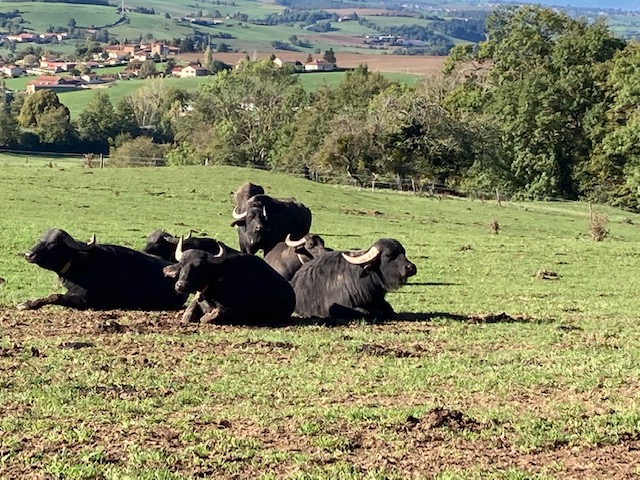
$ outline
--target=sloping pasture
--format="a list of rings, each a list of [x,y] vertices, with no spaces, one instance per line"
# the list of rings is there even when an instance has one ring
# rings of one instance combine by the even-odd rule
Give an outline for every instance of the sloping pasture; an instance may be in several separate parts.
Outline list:
[[[602,242],[592,242],[587,233],[587,205],[576,203],[516,203],[433,197],[319,184],[282,175],[228,167],[85,169],[71,163],[0,162],[1,219],[0,250],[0,478],[286,478],[309,479],[458,478],[631,478],[640,473],[640,342],[638,281],[640,216],[604,207],[594,209],[608,214],[610,235]],[[332,327],[295,318],[290,326],[277,329],[179,324],[176,312],[78,312],[51,306],[35,313],[15,310],[18,302],[60,290],[55,275],[24,262],[22,255],[48,227],[61,227],[80,240],[96,234],[100,242],[142,247],[146,235],[159,227],[178,234],[193,230],[236,245],[236,232],[230,227],[231,191],[249,179],[275,196],[295,196],[314,211],[313,229],[335,248],[365,248],[381,236],[400,239],[419,273],[388,298],[399,318],[382,324],[353,322]],[[497,235],[489,230],[493,220],[500,226]]]

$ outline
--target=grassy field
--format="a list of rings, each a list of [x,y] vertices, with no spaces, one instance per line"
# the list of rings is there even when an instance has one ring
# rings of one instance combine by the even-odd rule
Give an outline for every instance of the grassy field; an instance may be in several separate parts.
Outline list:
[[[28,162],[1,156],[0,189],[3,193],[3,227],[0,231],[0,478],[130,478],[153,479],[219,478],[370,479],[405,478],[471,479],[634,478],[640,473],[640,337],[637,277],[640,216],[600,206],[595,211],[608,214],[610,235],[601,243],[589,239],[587,205],[576,203],[497,203],[330,186],[257,170],[216,167],[87,170],[74,161]],[[313,210],[313,227],[332,248],[365,248],[381,236],[400,239],[419,274],[388,298],[399,318],[382,324],[354,323],[328,327],[301,320],[279,329],[179,324],[174,312],[78,312],[52,307],[34,313],[15,310],[17,302],[61,290],[54,275],[24,261],[21,256],[48,227],[62,227],[81,241],[96,233],[99,241],[141,248],[148,233],[160,227],[177,234],[193,230],[236,245],[236,232],[230,227],[231,191],[248,179],[275,196],[295,196]],[[499,222],[499,234],[490,234],[489,223]]]

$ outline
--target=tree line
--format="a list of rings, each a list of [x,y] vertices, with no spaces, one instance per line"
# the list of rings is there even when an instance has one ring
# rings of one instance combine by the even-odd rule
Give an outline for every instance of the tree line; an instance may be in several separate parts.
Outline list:
[[[98,93],[75,122],[71,122],[66,108],[52,92],[43,91],[7,102],[0,115],[0,146],[108,152],[116,163],[127,164],[127,158],[164,158],[167,164],[227,164],[259,167],[282,171],[357,176],[386,176],[444,184],[462,191],[499,189],[508,194],[539,198],[586,199],[639,209],[640,194],[640,44],[615,37],[603,21],[576,20],[554,10],[531,6],[498,8],[487,20],[487,38],[478,44],[457,46],[449,57],[442,76],[411,86],[394,83],[363,65],[346,73],[340,84],[307,94],[289,69],[275,67],[270,59],[242,62],[238,68],[218,72],[194,94],[166,86],[161,80],[153,79],[114,106],[105,94]]]

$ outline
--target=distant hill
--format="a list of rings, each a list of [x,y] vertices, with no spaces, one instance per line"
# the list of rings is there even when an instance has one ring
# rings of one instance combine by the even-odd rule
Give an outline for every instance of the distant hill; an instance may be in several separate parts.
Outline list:
[[[640,1],[636,0],[538,0],[535,2],[530,2],[548,6],[568,7],[581,8],[589,8],[606,10],[609,9],[615,9],[640,11]],[[512,1],[512,3],[527,3],[520,1]]]

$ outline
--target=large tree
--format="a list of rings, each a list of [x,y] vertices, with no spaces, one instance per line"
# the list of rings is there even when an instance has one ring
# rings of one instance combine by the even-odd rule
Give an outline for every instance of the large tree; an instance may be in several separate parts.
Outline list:
[[[602,84],[604,70],[600,67],[623,47],[624,43],[612,35],[603,21],[590,23],[583,19],[575,20],[558,11],[535,6],[497,8],[487,20],[487,38],[474,50],[467,46],[456,47],[452,52],[448,72],[464,73],[464,79],[460,88],[449,96],[449,103],[491,116],[501,132],[501,142],[510,159],[509,171],[514,189],[539,196],[574,198],[583,193],[583,187],[576,178],[576,172],[588,161],[592,144],[587,126],[594,109],[599,109],[606,96]]]
[[[46,89],[36,91],[25,99],[22,105],[18,119],[20,125],[24,128],[33,130],[38,136],[41,143],[46,144],[64,144],[70,141],[74,133],[70,121],[70,114],[68,108],[61,103],[57,95],[53,91]]]
[[[105,92],[97,92],[93,99],[88,103],[83,111],[79,116],[77,123],[77,129],[80,140],[91,145],[98,151],[104,153],[108,153],[109,143],[109,139],[115,137],[115,135],[121,131],[121,124],[109,97]]]
[[[304,103],[306,95],[297,78],[282,69],[278,68],[269,59],[257,61],[244,61],[239,68],[229,71],[220,71],[211,81],[202,87],[194,104],[195,116],[188,122],[183,123],[177,135],[177,140],[190,142],[202,155],[217,163],[229,163],[268,166],[273,147],[278,141],[281,130],[286,129],[297,109]],[[201,140],[196,143],[191,142],[192,137]]]

